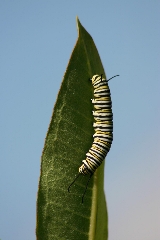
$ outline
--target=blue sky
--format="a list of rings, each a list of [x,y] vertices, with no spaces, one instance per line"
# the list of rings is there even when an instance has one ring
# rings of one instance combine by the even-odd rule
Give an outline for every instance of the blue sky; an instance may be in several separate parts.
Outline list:
[[[55,1],[8,1],[0,1],[0,107],[1,111],[0,126],[1,131],[0,138],[0,240],[35,240],[36,208],[36,200],[40,169],[40,159],[47,130],[58,91],[72,51],[77,39],[76,14],[83,25],[93,38],[100,54],[108,78],[118,74],[121,76],[109,82],[112,96],[114,119],[114,141],[110,152],[107,157],[105,167],[105,187],[109,216],[109,240],[155,240],[160,239],[160,154],[160,110],[159,106],[160,100],[160,44],[160,1],[123,1]]]

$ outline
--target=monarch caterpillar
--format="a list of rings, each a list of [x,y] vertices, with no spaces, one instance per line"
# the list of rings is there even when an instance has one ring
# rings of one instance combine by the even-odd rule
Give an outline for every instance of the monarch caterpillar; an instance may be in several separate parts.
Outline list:
[[[82,202],[88,186],[88,184],[92,176],[95,171],[101,164],[105,158],[111,147],[111,146],[113,139],[113,121],[112,104],[110,90],[108,85],[108,81],[115,77],[120,75],[117,75],[107,80],[98,75],[94,75],[91,80],[94,88],[94,99],[91,99],[95,109],[95,111],[93,111],[93,116],[95,121],[93,125],[95,132],[93,136],[94,140],[91,147],[87,153],[86,154],[86,159],[82,160],[82,164],[79,168],[79,173],[74,180],[69,186],[68,189],[68,193],[70,190],[70,188],[79,176],[81,174],[85,175],[90,174],[90,176],[87,182],[85,190],[82,196]]]

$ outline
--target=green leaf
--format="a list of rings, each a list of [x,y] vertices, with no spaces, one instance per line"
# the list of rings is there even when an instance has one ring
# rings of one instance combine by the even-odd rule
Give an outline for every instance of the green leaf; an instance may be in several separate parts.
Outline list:
[[[93,88],[90,79],[95,74],[101,74],[105,75],[103,67],[97,50],[92,38],[89,34],[83,27],[77,17],[77,22],[79,35],[68,65],[57,99],[47,134],[42,155],[41,170],[39,185],[37,205],[37,225],[36,232],[38,240],[106,240],[108,235],[108,225],[106,205],[103,187],[104,175],[104,163],[98,168],[91,179],[84,199],[84,203],[82,203],[82,196],[89,176],[80,175],[76,182],[71,186],[70,193],[68,193],[68,187],[74,179],[78,172],[82,160],[86,158],[86,154],[91,146],[93,141],[93,118],[92,114],[93,106],[91,100],[93,97]]]

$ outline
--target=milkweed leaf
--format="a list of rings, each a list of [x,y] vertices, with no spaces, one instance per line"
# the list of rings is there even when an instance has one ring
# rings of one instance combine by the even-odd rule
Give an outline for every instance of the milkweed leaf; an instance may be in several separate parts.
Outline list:
[[[98,168],[91,179],[84,200],[82,204],[82,196],[89,176],[80,176],[72,186],[68,194],[68,187],[78,173],[78,170],[81,165],[86,153],[91,146],[93,141],[93,118],[92,114],[93,106],[91,100],[93,97],[93,88],[90,79],[93,75],[97,74],[105,76],[104,70],[97,50],[92,38],[77,19],[77,23],[79,36],[70,58],[57,98],[54,108],[51,120],[47,134],[41,160],[41,170],[39,184],[37,204],[37,223],[36,230],[37,240],[106,240],[108,235],[107,211],[103,187],[104,175],[104,163]]]

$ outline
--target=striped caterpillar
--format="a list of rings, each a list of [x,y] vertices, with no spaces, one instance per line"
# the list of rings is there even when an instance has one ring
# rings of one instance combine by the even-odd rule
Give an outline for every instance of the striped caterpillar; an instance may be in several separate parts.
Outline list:
[[[105,158],[111,147],[111,146],[113,139],[113,121],[112,104],[110,90],[108,85],[108,81],[115,77],[120,75],[117,75],[107,80],[98,75],[94,75],[91,80],[94,88],[94,99],[92,99],[92,103],[93,103],[95,110],[93,114],[95,121],[93,125],[95,132],[93,136],[94,140],[91,147],[87,153],[86,154],[86,159],[82,160],[82,164],[79,168],[79,173],[74,180],[70,185],[68,188],[68,193],[70,190],[70,188],[79,176],[81,174],[86,175],[90,174],[90,176],[86,185],[86,187],[82,197],[82,202],[88,186],[88,184],[92,176],[95,171],[101,164]]]

